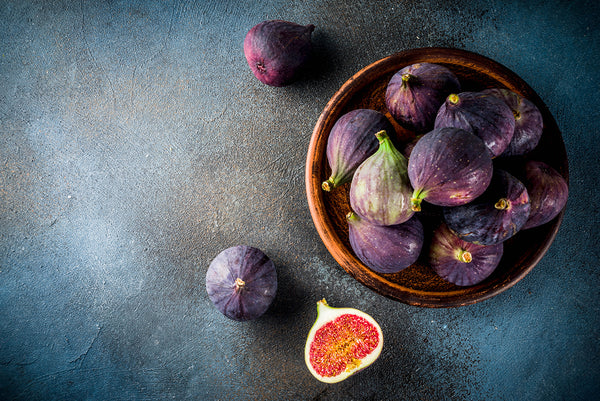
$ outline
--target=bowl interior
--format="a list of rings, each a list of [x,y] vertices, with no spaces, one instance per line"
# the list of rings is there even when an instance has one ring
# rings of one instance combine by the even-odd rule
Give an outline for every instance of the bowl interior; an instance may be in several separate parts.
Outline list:
[[[477,54],[456,49],[436,48],[423,48],[400,52],[369,65],[350,78],[333,96],[321,114],[312,134],[307,157],[306,170],[306,191],[312,219],[323,242],[336,261],[351,275],[361,283],[384,296],[412,305],[431,307],[447,307],[471,304],[491,297],[509,288],[522,278],[536,265],[546,252],[557,233],[564,211],[552,221],[540,227],[521,231],[504,243],[504,252],[501,262],[492,275],[478,285],[462,287],[444,281],[424,262],[423,255],[427,252],[428,242],[427,236],[440,221],[439,208],[425,204],[420,215],[426,231],[426,239],[420,259],[407,269],[395,274],[380,274],[372,271],[356,258],[349,243],[346,215],[350,210],[349,199],[349,183],[330,192],[321,190],[321,183],[328,178],[331,172],[326,158],[326,148],[329,132],[339,117],[353,109],[368,108],[377,110],[385,114],[394,126],[401,139],[408,142],[416,135],[396,124],[385,105],[385,90],[392,75],[400,69],[413,63],[428,62],[446,66],[456,74],[460,81],[463,91],[475,91],[495,87],[508,88],[533,102],[541,111],[544,121],[544,130],[539,144],[535,150],[524,157],[502,158],[495,159],[494,164],[509,171],[518,171],[526,159],[543,161],[553,167],[568,180],[568,166],[565,146],[555,120],[537,94],[518,76],[497,62]]]

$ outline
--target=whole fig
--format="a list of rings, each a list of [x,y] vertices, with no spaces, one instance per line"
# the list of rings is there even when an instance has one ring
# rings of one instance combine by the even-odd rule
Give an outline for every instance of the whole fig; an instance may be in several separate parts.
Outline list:
[[[531,211],[528,219],[522,228],[525,229],[536,227],[546,223],[555,218],[563,209],[567,203],[568,195],[568,184],[564,177],[553,168],[543,162],[530,160],[525,165],[525,172],[523,181],[530,197],[531,207]]]
[[[363,162],[357,169],[353,177],[350,188],[350,203],[352,210],[362,218],[374,224],[383,225],[393,225],[405,222],[413,215],[410,205],[412,190],[409,183],[407,172],[407,160],[393,145],[386,131],[381,131],[375,135],[379,141],[379,147],[377,151]]]
[[[482,140],[471,133],[457,128],[439,128],[427,133],[417,141],[410,155],[408,162],[408,174],[411,184],[414,189],[411,201],[413,211],[420,211],[422,199],[437,206],[452,206],[461,205],[469,202],[483,193],[489,184],[493,173],[493,163],[488,151]]]
[[[473,133],[483,140],[492,157],[497,157],[503,153],[512,139],[515,128],[515,120],[511,109],[503,101],[492,95],[481,92],[463,92],[458,94],[450,94],[440,108],[435,119],[435,128],[451,127],[460,128]]]
[[[488,246],[480,245],[464,241],[459,238],[442,223],[434,232],[431,240],[428,257],[431,268],[442,278],[447,281],[459,286],[468,286],[476,284],[482,281],[490,275],[497,267],[503,255],[503,243]]]
[[[369,268],[379,273],[396,273],[413,264],[418,258],[422,248],[424,239],[424,231],[423,226],[417,216],[413,216],[406,222],[396,225],[386,226],[374,225],[362,219],[351,211],[347,216],[349,227],[349,238],[351,246],[357,257]]]
[[[312,48],[311,35],[315,27],[311,24],[304,26],[291,22],[279,20],[262,21],[249,30],[244,41],[244,54],[253,73],[260,81],[268,85],[278,87],[287,85],[293,81],[301,67],[307,62]]]
[[[417,133],[424,133],[430,131],[433,127],[438,110],[448,95],[460,91],[460,84],[458,79],[447,67],[431,63],[416,63],[403,68],[394,74],[387,85],[385,99],[388,110],[398,123],[404,127]]]
[[[509,106],[513,113],[515,121],[515,125],[514,134],[509,144],[502,154],[502,156],[506,156],[523,155],[533,150],[538,144],[543,131],[543,118],[541,113],[535,104],[518,94],[507,89],[499,88],[493,88],[482,91],[483,93],[490,94],[502,100]]]
[[[466,241],[482,245],[491,245],[501,243],[516,234],[524,225],[530,215],[530,204],[528,192],[522,182],[506,171],[496,168],[491,181],[485,192],[479,197],[466,205],[443,208],[443,214],[444,220],[449,228],[460,238]]]
[[[226,249],[217,255],[210,265],[206,274],[206,289],[209,297],[218,310],[230,319],[241,321],[255,319],[264,314],[272,302],[276,294],[277,286],[277,276],[273,262],[259,249],[241,245]]]
[[[385,130],[392,139],[396,136],[394,128],[384,114],[372,109],[356,109],[345,114],[338,119],[331,130],[328,139],[326,153],[328,162],[332,171],[330,177],[322,183],[323,190],[329,191],[345,183],[350,182],[355,171],[361,163],[374,153],[379,148],[379,142],[375,135],[378,131]]]

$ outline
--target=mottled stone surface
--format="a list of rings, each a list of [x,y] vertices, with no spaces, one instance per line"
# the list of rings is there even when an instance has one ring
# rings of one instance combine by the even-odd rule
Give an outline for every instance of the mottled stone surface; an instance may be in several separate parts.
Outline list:
[[[1,1],[0,11],[0,399],[33,400],[72,399],[103,400],[205,399],[274,400],[402,399],[417,400],[590,400],[600,392],[599,231],[598,136],[600,72],[600,7],[597,1],[247,1]],[[304,186],[305,157],[312,129],[328,100],[347,79],[363,67],[397,51],[426,46],[455,47],[481,53],[509,67],[531,85],[552,112],[564,136],[570,163],[570,198],[559,234],[543,260],[515,287],[483,303],[452,309],[424,309],[393,302],[360,285],[339,267],[319,240],[308,210]],[[303,361],[304,340],[316,316],[316,300],[325,297],[332,306],[351,306],[367,311],[381,323],[386,343],[380,359],[368,369],[340,384],[325,385],[312,378]],[[279,292],[269,312],[257,321],[240,323],[228,320],[212,306],[203,286],[208,263],[222,250],[237,243],[259,247],[275,261],[279,276]],[[253,77],[242,52],[243,37],[253,25],[268,18],[315,24],[313,60],[298,82],[282,89],[265,86]]]

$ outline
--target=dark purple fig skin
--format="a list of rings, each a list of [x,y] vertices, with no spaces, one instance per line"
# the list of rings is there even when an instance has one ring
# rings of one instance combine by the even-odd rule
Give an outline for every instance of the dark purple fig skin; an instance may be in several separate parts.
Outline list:
[[[460,128],[473,133],[484,141],[492,157],[500,156],[508,146],[514,134],[515,126],[515,119],[511,109],[503,101],[492,95],[481,92],[464,92],[449,95],[438,111],[434,124],[435,128],[452,127]]]
[[[393,75],[387,86],[385,98],[387,108],[399,124],[408,129],[420,133],[429,132],[433,127],[438,110],[448,95],[460,91],[460,84],[458,78],[446,67],[430,63],[416,63],[403,68]]]
[[[530,215],[530,204],[528,192],[524,184],[506,171],[496,168],[489,186],[485,192],[478,198],[466,205],[443,209],[443,218],[448,227],[460,238],[466,241],[481,245],[493,245],[503,242],[517,233],[524,225]]]
[[[401,151],[404,156],[408,159],[409,159],[411,154],[414,147],[418,141],[423,135],[422,134],[420,135],[416,135],[413,139],[406,143],[401,147]]]
[[[497,97],[506,103],[513,113],[515,120],[515,125],[514,134],[509,144],[501,156],[510,156],[525,155],[534,149],[538,144],[543,131],[543,117],[537,106],[527,99],[514,92],[507,89],[499,88],[491,88],[481,92]]]
[[[563,209],[566,205],[568,197],[568,185],[565,179],[554,169],[545,163],[531,160],[525,163],[525,170],[523,182],[527,189],[530,197],[531,211],[528,220],[521,229],[526,229],[536,227],[546,223],[555,218]]]
[[[414,191],[412,198],[412,209],[420,212],[422,199],[437,206],[452,206],[461,205],[469,202],[483,193],[490,182],[493,172],[493,163],[489,153],[482,140],[473,134],[458,128],[443,128],[433,130],[420,138],[413,148],[408,163],[408,175]]]
[[[377,151],[363,162],[357,169],[353,177],[350,188],[350,203],[352,210],[365,220],[378,225],[395,225],[407,221],[414,213],[410,206],[412,190],[407,174],[407,159],[395,148],[386,131],[381,131],[375,135],[379,141],[379,147]]]
[[[277,289],[277,276],[273,262],[259,249],[241,245],[225,249],[212,261],[206,275],[206,287],[209,297],[218,310],[230,319],[241,321],[256,319],[265,313],[275,297]]]
[[[356,213],[350,212],[347,216],[349,228],[349,238],[352,249],[358,258],[368,267],[372,270],[379,273],[396,273],[410,266],[418,259],[423,245],[424,237],[423,225],[415,215],[402,224],[387,226],[374,225],[360,218]]]
[[[331,175],[322,185],[323,190],[330,191],[352,180],[352,176],[360,164],[375,152],[379,146],[379,142],[375,135],[378,131],[385,130],[393,141],[396,136],[395,130],[385,115],[375,110],[367,109],[357,109],[349,112],[340,117],[333,126],[328,138],[326,153],[329,165],[332,171]]]
[[[244,54],[253,73],[260,81],[268,85],[278,87],[287,85],[293,81],[300,69],[309,59],[312,46],[311,35],[315,27],[311,25],[304,26],[291,22],[279,20],[262,21],[249,30],[244,41]]]
[[[457,237],[443,222],[434,232],[430,244],[428,257],[431,268],[442,278],[447,281],[459,286],[468,286],[480,283],[492,274],[497,267],[503,255],[503,243],[488,246],[480,245],[464,241]]]

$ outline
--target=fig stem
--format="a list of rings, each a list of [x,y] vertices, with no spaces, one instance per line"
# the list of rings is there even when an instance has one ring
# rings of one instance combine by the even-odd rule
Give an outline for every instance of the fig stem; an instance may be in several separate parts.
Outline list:
[[[461,250],[459,256],[459,260],[465,263],[470,263],[472,260],[472,255],[469,251],[463,250]]]
[[[329,179],[323,182],[321,186],[324,191],[329,192],[334,188],[336,187],[334,180],[330,177]]]
[[[421,205],[422,201],[426,194],[421,191],[423,190],[415,190],[411,199],[411,210],[415,212],[420,212],[421,210]]]
[[[238,277],[235,281],[235,288],[236,292],[238,292],[242,290],[245,286],[245,283],[242,279]]]
[[[500,210],[504,210],[508,209],[510,205],[510,201],[509,200],[505,198],[502,198],[496,202],[494,206],[496,209]]]
[[[357,214],[352,211],[349,211],[351,212],[347,213],[346,217],[348,221],[355,221],[359,220],[359,218]]]
[[[407,73],[406,73],[402,75],[402,85],[403,87],[407,87],[409,82],[413,80],[414,80],[415,76],[411,74]]]
[[[453,104],[458,104],[460,99],[458,95],[453,93],[454,94],[450,94],[447,99],[448,99],[449,102]]]

